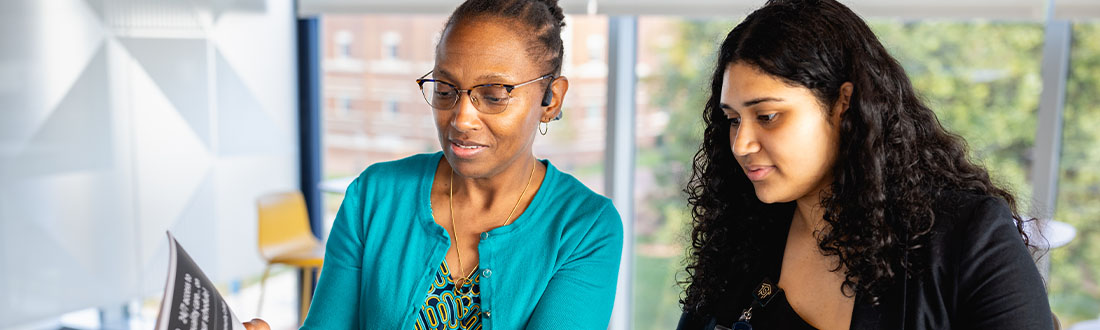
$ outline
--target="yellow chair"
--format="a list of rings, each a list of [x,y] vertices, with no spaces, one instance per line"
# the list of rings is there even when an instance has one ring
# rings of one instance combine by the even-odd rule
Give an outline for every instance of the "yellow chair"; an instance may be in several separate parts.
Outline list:
[[[314,282],[312,274],[314,269],[318,270],[323,266],[324,247],[313,234],[310,228],[308,215],[302,194],[297,191],[263,195],[258,200],[258,243],[260,255],[268,262],[261,280],[260,302],[257,308],[257,316],[259,316],[263,301],[265,283],[273,264],[285,264],[303,270],[300,306],[300,324],[304,322],[312,297],[312,289]]]

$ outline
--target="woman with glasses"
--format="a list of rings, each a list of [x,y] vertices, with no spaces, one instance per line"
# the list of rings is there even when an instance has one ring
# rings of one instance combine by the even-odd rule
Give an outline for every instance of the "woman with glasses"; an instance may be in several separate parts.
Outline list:
[[[404,159],[370,166],[349,187],[328,239],[325,261],[304,329],[600,329],[608,326],[614,298],[623,237],[620,217],[610,200],[593,192],[572,176],[558,170],[549,161],[536,159],[531,148],[536,136],[547,133],[549,122],[559,117],[569,81],[560,75],[564,46],[560,36],[564,15],[555,0],[472,0],[462,3],[446,22],[438,45],[434,69],[416,81],[434,116],[442,152],[412,156]]]
[[[735,27],[721,45],[703,114],[706,126],[687,189],[693,209],[693,231],[680,329],[1052,329],[1052,318],[1043,282],[1029,252],[1025,224],[1012,194],[992,181],[987,170],[969,159],[963,139],[945,130],[932,111],[919,98],[900,64],[888,53],[862,19],[835,0],[771,0]]]

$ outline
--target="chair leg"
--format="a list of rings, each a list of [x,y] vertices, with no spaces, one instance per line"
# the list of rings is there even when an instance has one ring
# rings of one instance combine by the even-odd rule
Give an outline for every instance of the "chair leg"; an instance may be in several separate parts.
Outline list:
[[[268,263],[265,269],[261,278],[260,285],[260,289],[259,300],[257,305],[256,318],[261,317],[261,315],[263,304],[265,292],[265,286],[266,280],[269,275],[272,264]]]
[[[314,267],[304,267],[300,269],[303,271],[302,280],[300,307],[300,314],[299,326],[303,325],[309,310],[310,305],[312,298],[313,273]]]

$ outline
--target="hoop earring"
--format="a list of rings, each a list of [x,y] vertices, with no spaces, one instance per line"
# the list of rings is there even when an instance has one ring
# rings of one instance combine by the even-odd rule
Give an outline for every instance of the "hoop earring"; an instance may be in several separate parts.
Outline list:
[[[538,129],[541,134],[542,135],[546,135],[548,131],[548,122],[540,122]]]

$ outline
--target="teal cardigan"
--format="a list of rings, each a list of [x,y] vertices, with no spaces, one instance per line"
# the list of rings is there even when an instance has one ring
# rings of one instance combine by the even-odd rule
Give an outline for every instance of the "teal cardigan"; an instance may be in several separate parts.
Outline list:
[[[547,173],[531,204],[513,223],[482,233],[478,249],[482,274],[480,283],[483,329],[607,329],[613,305],[623,236],[621,219],[610,200],[591,191],[572,176],[559,171],[546,160]],[[423,154],[370,166],[349,186],[328,238],[324,264],[308,316],[301,329],[410,329],[436,270],[450,247],[450,239],[444,228],[434,222],[430,201],[431,186],[442,152]]]

